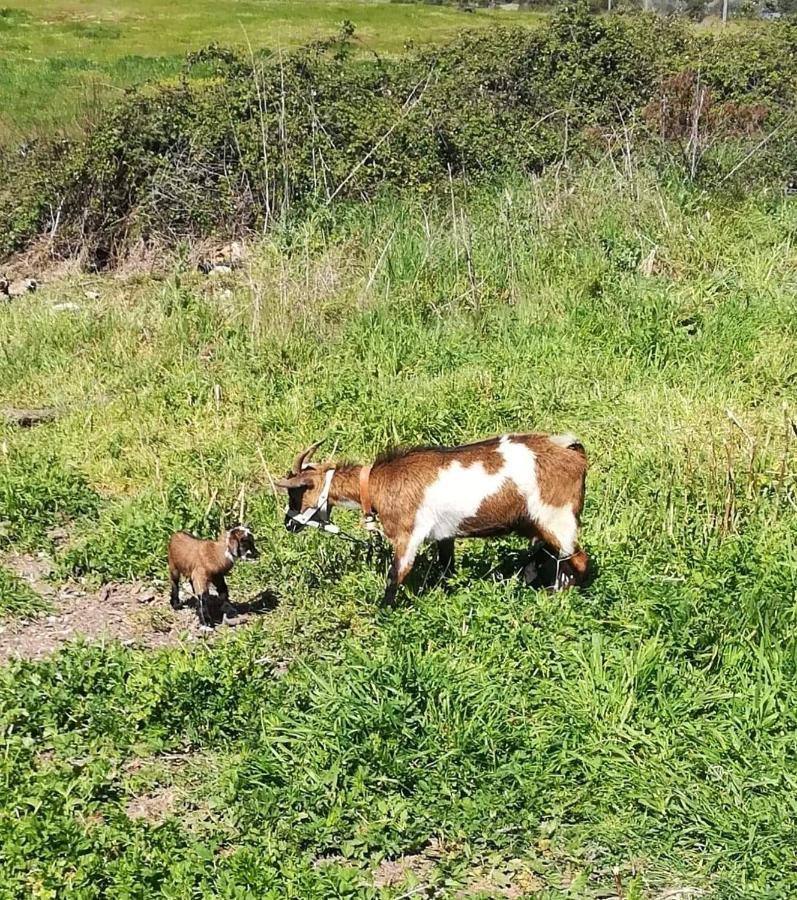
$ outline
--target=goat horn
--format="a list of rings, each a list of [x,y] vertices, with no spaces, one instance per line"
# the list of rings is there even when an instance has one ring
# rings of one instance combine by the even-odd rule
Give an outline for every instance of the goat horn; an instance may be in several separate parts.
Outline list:
[[[292,470],[295,474],[299,474],[308,463],[309,459],[322,442],[321,439],[298,454],[295,459],[293,465]]]

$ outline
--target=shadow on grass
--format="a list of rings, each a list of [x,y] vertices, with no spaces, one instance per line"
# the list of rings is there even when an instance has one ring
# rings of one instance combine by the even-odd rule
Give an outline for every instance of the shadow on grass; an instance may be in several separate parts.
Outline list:
[[[231,604],[238,613],[244,615],[254,614],[254,615],[270,613],[277,609],[281,602],[281,598],[279,594],[272,589],[265,589],[248,602]]]

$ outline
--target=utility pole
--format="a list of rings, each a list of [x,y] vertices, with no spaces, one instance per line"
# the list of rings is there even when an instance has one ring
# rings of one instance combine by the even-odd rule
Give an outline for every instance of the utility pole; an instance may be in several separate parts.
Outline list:
[[[722,7],[722,22],[724,26],[727,22],[728,14],[728,8],[729,0],[723,0]]]

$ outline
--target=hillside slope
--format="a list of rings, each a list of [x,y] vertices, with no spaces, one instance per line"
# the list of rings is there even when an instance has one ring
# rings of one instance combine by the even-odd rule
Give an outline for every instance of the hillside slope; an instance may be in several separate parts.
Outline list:
[[[58,580],[83,576],[89,583],[162,578],[164,538],[176,526],[211,532],[241,510],[261,540],[262,562],[234,573],[233,596],[246,601],[268,587],[281,598],[277,609],[216,637],[154,651],[104,644],[71,645],[46,662],[12,662],[0,672],[0,896],[258,897],[449,896],[637,897],[694,896],[769,898],[794,895],[797,582],[794,367],[797,206],[763,192],[724,208],[700,193],[609,163],[573,175],[564,169],[435,202],[406,199],[319,216],[254,247],[242,269],[214,279],[180,267],[163,279],[74,276],[0,309],[0,406],[55,407],[60,418],[28,431],[0,425],[0,539],[17,553],[42,550],[54,556]],[[443,591],[429,559],[395,612],[378,609],[384,563],[329,537],[286,534],[268,474],[282,474],[297,448],[321,436],[345,458],[366,458],[393,441],[459,442],[505,430],[576,430],[591,458],[583,533],[601,572],[591,590],[552,596],[525,589],[517,576],[525,549],[518,541],[462,544],[454,590]],[[152,607],[151,628],[171,627],[165,591]],[[339,513],[336,519],[356,532],[356,516]]]

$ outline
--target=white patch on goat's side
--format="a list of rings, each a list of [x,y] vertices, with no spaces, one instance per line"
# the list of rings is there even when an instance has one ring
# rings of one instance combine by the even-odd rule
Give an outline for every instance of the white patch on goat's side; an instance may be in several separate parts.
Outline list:
[[[401,570],[411,566],[422,543],[426,540],[440,540],[461,536],[462,523],[476,515],[483,502],[498,491],[507,480],[514,483],[526,501],[529,518],[558,540],[561,554],[567,556],[574,552],[577,533],[577,522],[572,508],[551,506],[542,501],[539,489],[536,456],[528,446],[503,435],[496,449],[504,457],[504,465],[495,473],[489,474],[482,463],[478,462],[466,467],[456,460],[440,469],[436,478],[426,489],[422,502],[416,513],[413,529],[405,552],[400,561]]]
[[[407,548],[400,562],[401,569],[411,566],[423,541],[429,539],[440,540],[457,536],[462,522],[475,515],[484,499],[496,492],[504,481],[503,470],[492,474],[487,473],[481,461],[466,467],[456,460],[439,470],[437,478],[426,489],[422,502],[416,513],[414,525]]]
[[[502,470],[517,486],[526,499],[529,517],[536,523],[552,534],[559,542],[562,554],[566,556],[574,552],[577,533],[577,523],[573,509],[569,506],[556,507],[543,502],[540,494],[535,453],[524,444],[502,439],[499,445],[499,450],[507,462]]]

